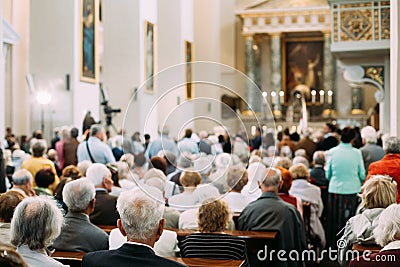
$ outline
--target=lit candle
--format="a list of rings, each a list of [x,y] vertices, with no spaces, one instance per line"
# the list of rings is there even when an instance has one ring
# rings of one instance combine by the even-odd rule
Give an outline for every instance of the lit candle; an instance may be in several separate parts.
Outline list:
[[[320,90],[319,95],[320,93],[320,103],[323,104],[324,102],[324,94],[325,94],[324,90]]]
[[[280,99],[280,103],[284,103],[285,102],[284,99],[284,91],[280,91],[279,93]]]
[[[328,101],[327,99],[328,103],[328,104],[332,104],[333,100],[333,91],[332,90],[328,90],[327,94],[328,92]]]
[[[278,99],[277,96],[276,92],[274,91],[272,91],[271,94],[271,100],[272,104],[277,104]]]
[[[312,90],[311,93],[311,101],[313,105],[316,101],[316,90]]]

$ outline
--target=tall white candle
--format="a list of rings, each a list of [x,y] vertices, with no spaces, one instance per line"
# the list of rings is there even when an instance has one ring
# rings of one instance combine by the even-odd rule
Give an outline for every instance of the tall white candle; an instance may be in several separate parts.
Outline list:
[[[328,104],[332,104],[333,100],[333,91],[332,90],[328,90],[328,101],[327,99],[328,103]]]
[[[324,104],[324,94],[325,94],[324,90],[320,90],[319,95],[320,93],[320,103],[323,104]]]
[[[277,104],[278,102],[277,103],[278,100],[277,95],[275,91],[272,91],[271,94],[271,100],[272,104]]]
[[[280,98],[280,102],[282,105],[285,101],[284,100],[284,91],[280,91],[279,94]]]
[[[316,101],[316,90],[312,90],[311,93],[311,101],[313,105]]]

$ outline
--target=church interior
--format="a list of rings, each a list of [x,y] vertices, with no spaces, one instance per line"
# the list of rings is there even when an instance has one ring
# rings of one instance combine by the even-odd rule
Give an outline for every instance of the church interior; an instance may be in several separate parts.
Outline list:
[[[118,160],[114,149],[129,153],[135,157],[135,161],[146,155],[144,166],[152,165],[152,157],[160,157],[170,164],[169,153],[174,157],[173,172],[166,174],[165,194],[170,194],[170,204],[175,194],[175,185],[182,194],[188,193],[181,174],[173,180],[178,169],[185,171],[200,164],[201,141],[206,139],[212,158],[208,158],[210,179],[219,173],[219,163],[227,167],[221,176],[226,177],[228,168],[240,161],[249,174],[247,186],[259,186],[264,197],[264,184],[269,178],[257,179],[261,167],[265,177],[274,176],[267,171],[279,159],[290,157],[289,165],[278,166],[282,184],[286,172],[291,173],[294,186],[297,173],[295,158],[305,156],[308,179],[319,157],[314,152],[324,150],[323,174],[334,180],[338,169],[335,146],[352,144],[356,148],[340,159],[363,159],[362,165],[350,165],[358,179],[352,185],[342,182],[337,188],[327,184],[317,184],[324,205],[340,213],[332,203],[342,203],[351,210],[350,216],[331,218],[326,209],[314,218],[313,199],[301,203],[300,222],[308,211],[312,219],[321,220],[322,237],[319,241],[320,248],[337,247],[333,229],[329,228],[330,220],[344,227],[347,219],[356,214],[351,203],[363,205],[360,188],[370,180],[371,171],[359,152],[364,143],[364,129],[373,129],[375,143],[383,142],[382,158],[389,153],[391,137],[400,137],[400,81],[399,27],[400,3],[396,0],[86,0],[0,0],[0,146],[4,159],[4,188],[13,186],[12,173],[7,173],[7,158],[15,174],[24,163],[13,164],[15,146],[30,154],[37,139],[44,139],[49,147],[58,150],[55,141],[63,140],[63,129],[78,128],[76,135],[81,143],[74,151],[75,165],[83,160],[108,164]],[[89,149],[89,140],[102,130],[92,126],[101,124],[109,140],[100,138],[112,153],[113,160],[94,160]],[[233,226],[229,233],[236,235],[235,230],[251,230],[244,226],[252,217],[244,211],[231,213]],[[256,260],[257,253],[248,249],[246,258],[240,258],[242,266],[264,266]],[[334,260],[308,262],[305,266],[337,266]],[[230,192],[237,186],[217,183],[218,195]],[[358,130],[359,145],[348,139],[350,128]],[[301,138],[313,140],[313,149],[299,147]],[[320,143],[334,135],[336,145],[324,147]],[[248,234],[249,240],[266,240],[270,241],[276,237],[255,237]],[[86,144],[88,153],[84,157],[79,150],[81,144]],[[226,153],[239,156],[228,159],[234,163],[224,163]],[[163,143],[163,135],[171,137],[172,144]],[[181,159],[188,152],[192,165]],[[62,180],[62,167],[53,184]],[[239,266],[236,260],[220,266]],[[177,231],[180,247],[184,232]],[[146,183],[142,174],[134,173],[140,181]],[[400,171],[396,171],[395,181],[400,181]],[[192,149],[190,138],[199,145]],[[179,261],[190,266],[201,266],[185,261]],[[56,187],[49,186],[50,194],[54,194]],[[103,228],[109,232],[117,227],[115,222],[112,228]],[[173,192],[166,193],[169,182]],[[59,155],[55,165],[63,163]],[[159,135],[160,149],[155,148]],[[201,170],[202,183],[207,180]],[[118,163],[114,171],[120,175]],[[174,153],[177,144],[181,152]],[[158,182],[151,181],[151,185],[157,187]],[[286,264],[275,266],[304,266]],[[161,146],[166,152],[160,155]],[[374,173],[382,176],[390,173]]]

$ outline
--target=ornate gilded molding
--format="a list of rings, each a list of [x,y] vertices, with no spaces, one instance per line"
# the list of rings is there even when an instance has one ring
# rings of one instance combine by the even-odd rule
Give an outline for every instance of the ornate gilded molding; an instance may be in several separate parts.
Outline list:
[[[384,84],[384,66],[363,66],[365,73],[364,78],[369,78],[374,80],[383,86]]]

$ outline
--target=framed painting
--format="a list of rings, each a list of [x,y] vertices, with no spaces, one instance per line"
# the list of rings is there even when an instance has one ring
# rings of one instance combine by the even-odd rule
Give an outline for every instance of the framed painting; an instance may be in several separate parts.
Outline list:
[[[188,100],[192,99],[193,95],[193,82],[192,84],[193,78],[193,67],[191,62],[193,61],[193,43],[185,40],[185,45],[184,43],[185,48],[184,51],[186,67],[185,70],[185,75],[186,89],[185,96],[187,100]]]
[[[144,78],[146,82],[144,89],[146,89],[144,91],[152,94],[154,91],[154,85],[155,63],[155,25],[149,22],[150,21],[145,21],[144,30],[144,50],[145,48],[144,55]]]
[[[299,85],[307,85],[302,87],[307,89],[306,96],[309,97],[311,90],[319,90],[323,89],[324,82],[323,80],[324,42],[322,37],[314,37],[310,38],[283,38],[282,43],[282,87],[285,94],[285,102],[288,101],[294,89]]]
[[[97,83],[99,74],[99,67],[97,51],[97,25],[99,17],[99,0],[80,0],[80,15],[81,35],[80,42],[81,46],[80,71],[80,80],[86,82]]]

